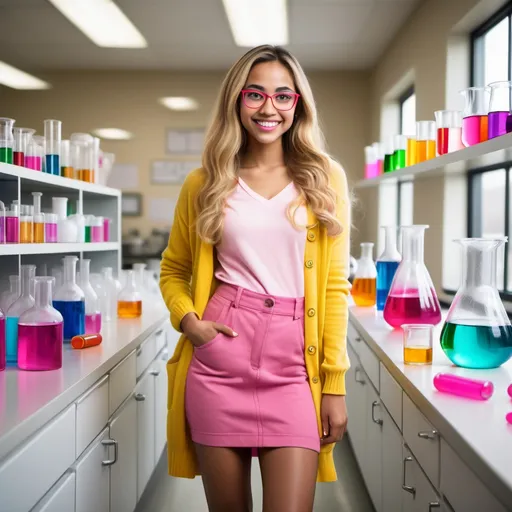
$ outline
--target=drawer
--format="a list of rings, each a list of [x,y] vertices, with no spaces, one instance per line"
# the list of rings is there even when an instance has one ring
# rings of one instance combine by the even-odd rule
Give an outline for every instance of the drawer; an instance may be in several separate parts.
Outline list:
[[[402,430],[402,389],[383,364],[380,362],[380,397],[383,403],[400,430]]]
[[[147,339],[140,345],[136,351],[136,372],[137,378],[139,378],[156,356],[156,339],[154,335],[152,335]]]
[[[156,347],[155,350],[155,354],[159,354],[166,344],[166,333],[164,328],[162,327],[154,334],[155,338],[155,343]]]
[[[349,322],[347,328],[347,337],[348,341],[353,348],[356,352],[357,353],[359,353],[359,346],[360,346],[362,342],[362,338],[360,336],[358,332],[353,325]]]
[[[45,494],[73,463],[75,459],[75,406],[74,404],[51,421],[7,458],[0,463],[0,512],[29,511]]]
[[[36,506],[31,512],[71,512],[75,510],[75,472],[66,473],[48,493]]]
[[[379,361],[373,352],[365,342],[361,341],[358,345],[359,351],[358,351],[360,360],[364,370],[370,379],[374,387],[379,391]]]
[[[107,374],[83,395],[76,401],[76,456],[79,457],[84,450],[107,424],[109,416],[109,379]]]
[[[435,487],[438,487],[439,483],[440,445],[440,438],[438,432],[416,407],[407,395],[403,392],[403,435],[406,442],[427,476]]]
[[[452,448],[443,440],[441,440],[441,476],[440,487],[442,492],[452,509],[456,511],[473,511],[506,512],[506,508],[500,503],[496,499],[491,492],[458,456]]]
[[[129,355],[111,370],[109,380],[110,378],[109,389],[109,412],[111,416],[130,394],[136,386],[136,355],[134,350]]]

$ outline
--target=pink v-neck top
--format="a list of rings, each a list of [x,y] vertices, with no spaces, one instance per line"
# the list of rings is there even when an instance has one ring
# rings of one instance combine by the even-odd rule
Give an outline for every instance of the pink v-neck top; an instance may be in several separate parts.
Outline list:
[[[248,289],[255,292],[279,296],[296,298],[304,296],[304,278],[303,271],[306,236],[306,229],[299,226],[305,226],[307,222],[306,207],[301,207],[295,213],[295,220],[299,228],[293,226],[286,215],[288,205],[298,197],[298,191],[292,182],[274,197],[267,199],[252,190],[240,177],[238,183],[228,200],[225,212],[223,236],[221,242],[216,246],[218,263],[215,275],[219,281]]]

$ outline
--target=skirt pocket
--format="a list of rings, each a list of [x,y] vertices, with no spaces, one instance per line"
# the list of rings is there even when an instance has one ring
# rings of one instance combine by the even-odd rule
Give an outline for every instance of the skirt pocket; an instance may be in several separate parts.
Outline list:
[[[222,299],[218,297],[214,296],[210,301],[207,306],[204,314],[202,319],[206,321],[211,321],[217,323],[222,323],[225,321],[231,306],[231,303]],[[223,334],[224,333],[218,332],[216,336],[210,340],[203,344],[197,347],[195,345],[195,350],[202,350],[210,346],[220,339]]]

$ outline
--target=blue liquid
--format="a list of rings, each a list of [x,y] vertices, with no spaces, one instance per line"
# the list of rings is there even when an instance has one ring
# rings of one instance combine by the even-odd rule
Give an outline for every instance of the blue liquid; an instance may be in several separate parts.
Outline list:
[[[64,321],[64,341],[69,342],[73,336],[85,333],[85,301],[53,301],[53,307],[59,311],[63,317]]]
[[[18,317],[7,317],[6,322],[6,362],[9,364],[17,364],[18,354]]]
[[[448,322],[443,327],[441,335],[441,346],[446,355],[455,365],[466,368],[479,369],[487,369],[499,367],[512,357],[512,326],[506,325],[492,327],[475,325],[455,324]]]
[[[389,293],[394,276],[399,265],[399,262],[391,261],[377,261],[376,265],[377,271],[377,275],[376,294],[377,292],[376,306],[378,311],[383,311],[384,309],[385,303]]]
[[[53,155],[46,155],[45,160],[45,167],[44,172],[55,175],[60,175],[60,161],[59,155],[55,155],[51,154]]]

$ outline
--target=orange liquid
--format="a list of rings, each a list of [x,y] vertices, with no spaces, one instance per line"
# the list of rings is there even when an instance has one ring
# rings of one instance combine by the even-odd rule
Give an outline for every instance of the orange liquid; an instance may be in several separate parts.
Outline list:
[[[141,316],[142,312],[142,301],[118,301],[118,318],[136,318]]]
[[[85,169],[82,169],[78,170],[78,179],[85,182],[93,183],[94,181],[94,170]]]
[[[436,157],[436,143],[432,139],[427,141],[417,141],[417,150],[416,148],[417,163],[419,163],[432,158]]]
[[[69,178],[75,178],[74,169],[73,167],[69,166],[63,166],[65,167],[61,167],[61,176]]]
[[[45,241],[45,227],[44,223],[34,223],[33,226],[33,239],[34,243],[44,243]]]
[[[419,365],[432,363],[432,348],[411,346],[409,347],[404,347],[404,363],[409,364],[414,364]]]
[[[364,306],[362,307],[372,306],[376,304],[376,278],[355,278],[352,287],[351,293],[355,303],[358,306]]]
[[[416,139],[412,138],[408,138],[407,140],[406,161],[406,165],[408,166],[415,165],[417,162],[416,149],[417,151],[417,143]]]
[[[33,239],[33,226],[32,222],[20,222],[20,238],[19,236],[20,243],[32,243]]]

